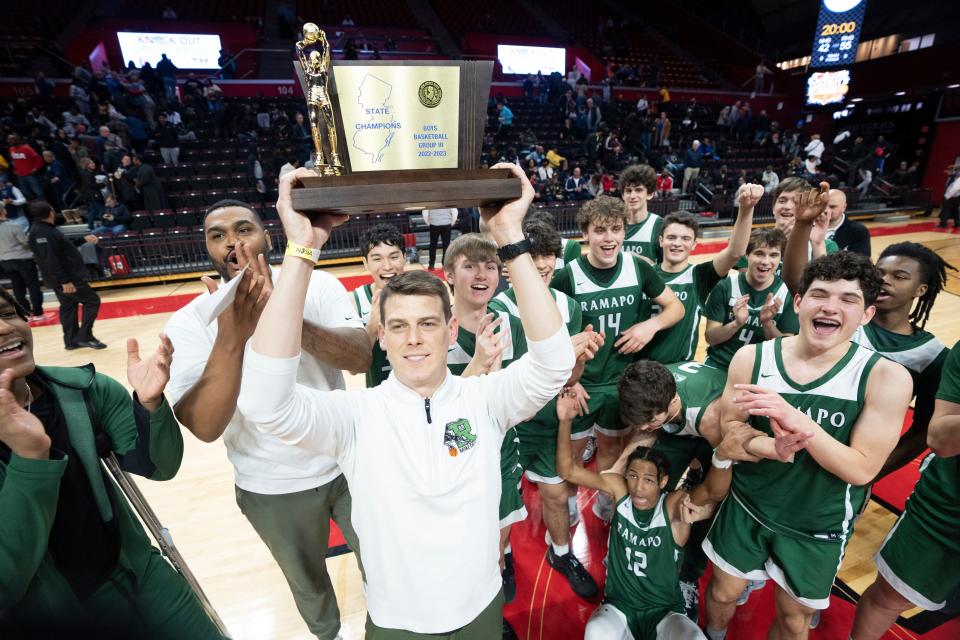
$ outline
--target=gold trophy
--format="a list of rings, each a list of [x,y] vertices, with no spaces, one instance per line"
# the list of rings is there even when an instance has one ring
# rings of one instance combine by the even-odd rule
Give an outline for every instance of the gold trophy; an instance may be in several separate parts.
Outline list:
[[[306,23],[303,27],[303,39],[296,43],[296,50],[300,61],[307,86],[306,99],[314,149],[312,156],[314,169],[320,176],[340,176],[344,168],[338,156],[336,126],[333,107],[329,95],[328,86],[330,67],[330,46],[325,34],[315,23]],[[323,146],[323,135],[321,131],[321,122],[326,135],[326,140],[329,151],[330,162],[326,164]],[[308,47],[315,47],[309,54],[305,53]]]
[[[357,214],[384,213],[446,207],[475,207],[497,204],[520,197],[521,185],[509,170],[479,168],[493,62],[452,60],[332,60],[331,44],[315,23],[306,23],[296,47],[298,59],[292,63],[306,99],[314,148],[313,159],[316,176],[302,178],[291,196],[297,210]]]

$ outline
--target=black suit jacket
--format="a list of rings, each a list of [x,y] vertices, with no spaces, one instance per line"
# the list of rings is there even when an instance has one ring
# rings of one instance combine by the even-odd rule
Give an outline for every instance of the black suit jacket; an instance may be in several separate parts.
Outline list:
[[[871,257],[871,241],[869,232],[865,225],[852,219],[849,217],[845,217],[844,222],[836,229],[833,239],[841,250],[846,250],[861,254],[869,258]]]

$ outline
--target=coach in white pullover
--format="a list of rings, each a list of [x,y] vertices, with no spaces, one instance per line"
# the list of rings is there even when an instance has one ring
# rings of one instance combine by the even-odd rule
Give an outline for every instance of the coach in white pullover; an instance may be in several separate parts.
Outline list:
[[[368,640],[393,637],[392,629],[419,634],[457,634],[465,640],[499,637],[502,612],[501,580],[498,563],[499,452],[504,431],[534,414],[562,389],[574,366],[574,353],[557,308],[524,246],[521,222],[533,197],[533,188],[515,165],[501,164],[497,168],[510,168],[523,185],[522,197],[496,210],[481,213],[499,247],[518,255],[505,257],[530,352],[507,369],[467,380],[449,374],[445,365],[447,348],[455,341],[457,328],[443,283],[426,272],[411,272],[392,279],[382,293],[380,340],[394,369],[387,381],[373,389],[321,392],[296,385],[303,304],[313,265],[309,259],[285,256],[282,273],[263,313],[246,356],[239,407],[260,428],[283,441],[338,459],[353,496],[353,523],[365,553]],[[281,179],[278,210],[290,243],[319,249],[342,218],[312,215],[312,219],[293,210],[290,200],[291,186],[309,172],[297,171]]]

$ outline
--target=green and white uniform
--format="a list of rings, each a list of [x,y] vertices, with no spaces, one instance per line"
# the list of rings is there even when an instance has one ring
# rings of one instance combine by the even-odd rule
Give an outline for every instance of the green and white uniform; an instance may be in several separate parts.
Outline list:
[[[889,533],[875,559],[878,571],[895,590],[912,603],[927,610],[943,609],[946,599],[960,588],[960,478],[960,456],[943,458],[931,453],[922,463],[920,478],[907,502],[905,510]],[[946,360],[940,386],[935,398],[960,405],[960,354],[957,343]]]
[[[793,464],[768,459],[735,466],[730,496],[723,503],[703,547],[708,557],[722,570],[737,577],[753,580],[772,579],[793,597],[806,606],[822,610],[828,606],[830,592],[857,514],[865,501],[867,488],[849,484],[822,468],[808,451],[796,452]],[[858,418],[863,408],[868,376],[881,356],[870,350],[852,343],[843,357],[821,377],[807,384],[795,383],[787,374],[782,361],[782,337],[757,345],[751,382],[779,393],[787,403],[806,414],[838,442],[849,445]],[[768,434],[772,433],[767,417],[750,417],[751,426]]]
[[[370,367],[365,375],[366,387],[371,388],[377,386],[387,378],[391,370],[390,364],[386,354],[382,349],[377,340],[372,347],[372,358]],[[364,326],[368,324],[371,313],[372,284],[367,284],[353,290],[354,300]]]
[[[620,253],[615,266],[609,269],[597,269],[590,264],[585,255],[555,273],[551,286],[571,296],[580,306],[583,326],[590,325],[605,336],[604,344],[593,359],[586,362],[581,382],[590,394],[589,414],[574,419],[572,433],[574,439],[590,436],[594,427],[606,435],[619,435],[627,430],[621,425],[616,385],[623,371],[634,359],[633,354],[622,354],[613,346],[621,334],[634,325],[649,318],[642,308],[643,297],[652,299],[661,295],[666,287],[651,265],[628,254]]]
[[[528,421],[518,424],[515,428],[519,437],[519,458],[520,464],[530,481],[549,484],[559,484],[563,482],[556,471],[556,442],[558,427],[558,421],[556,413],[556,399],[553,399]],[[570,335],[581,332],[581,310],[574,300],[565,294],[554,289],[549,289]],[[497,295],[489,304],[489,310],[500,315],[504,312],[515,318],[519,326],[519,308],[517,304],[515,290],[511,288]]]
[[[733,320],[733,309],[737,300],[744,295],[749,295],[747,323],[732,337],[725,342],[708,347],[706,363],[717,368],[727,369],[736,351],[746,345],[760,343],[765,340],[763,328],[760,323],[760,312],[769,293],[781,301],[780,310],[775,319],[776,326],[783,333],[797,334],[799,327],[799,321],[793,306],[793,300],[786,285],[779,277],[775,277],[771,285],[760,291],[754,289],[748,284],[746,273],[732,272],[714,288],[707,299],[704,314],[708,319],[725,324]]]
[[[826,239],[825,243],[826,247],[826,254],[828,255],[840,251],[839,247],[833,239]],[[745,270],[748,266],[748,261],[746,256],[742,256],[735,265],[734,268],[740,270]],[[813,259],[813,247],[812,242],[809,242],[807,256],[808,262]],[[781,261],[778,265],[775,271],[777,277],[782,277],[783,262]]]
[[[561,238],[562,252],[562,256],[557,258],[555,268],[557,270],[561,269],[567,264],[574,261],[582,255],[582,250],[579,241],[565,238]]]
[[[680,322],[666,330],[658,332],[650,342],[640,352],[637,358],[653,360],[662,363],[669,363],[687,361],[695,357],[698,344],[701,313],[711,291],[723,278],[717,273],[712,261],[689,266],[681,272],[673,273],[663,271],[662,264],[656,266],[655,271],[676,295],[685,308],[685,314]],[[651,317],[659,314],[661,310],[652,300],[645,300],[644,304],[649,307]]]
[[[502,483],[499,507],[500,529],[527,518],[527,511],[523,502],[520,485],[523,472],[519,458],[519,440],[516,428],[512,428],[504,433],[501,449],[501,475]],[[473,357],[476,347],[476,335],[460,326],[455,344],[448,348],[447,359],[448,369],[455,375],[461,375]],[[526,353],[527,347],[520,320],[502,311],[499,315],[502,319],[501,332],[505,327],[509,327],[510,341],[502,357],[502,368],[506,366]]]
[[[913,392],[916,397],[912,427],[926,429],[933,414],[937,389],[941,381],[941,373],[949,351],[934,335],[926,331],[917,329],[912,335],[897,334],[871,323],[859,328],[851,338],[852,341],[879,353],[885,357],[904,366],[910,374],[913,381]]]
[[[678,566],[680,551],[673,538],[672,529],[663,494],[654,509],[636,510],[628,494],[617,503],[609,534],[608,567],[604,592],[604,603],[613,606],[626,617],[629,630],[636,639],[657,638],[656,628],[663,618],[673,612],[684,614],[684,601],[679,587]]]
[[[625,238],[621,248],[623,252],[645,257],[655,263],[659,261],[660,252],[659,237],[663,222],[663,218],[656,214],[650,212],[645,220],[640,223],[626,225]]]
[[[662,451],[668,460],[670,480],[667,489],[673,490],[694,458],[700,460],[704,468],[708,468],[713,449],[707,441],[700,436],[699,427],[703,416],[710,404],[722,395],[726,383],[727,371],[708,366],[699,362],[691,361],[665,365],[675,379],[681,404],[680,413],[676,419],[663,425],[652,448]]]

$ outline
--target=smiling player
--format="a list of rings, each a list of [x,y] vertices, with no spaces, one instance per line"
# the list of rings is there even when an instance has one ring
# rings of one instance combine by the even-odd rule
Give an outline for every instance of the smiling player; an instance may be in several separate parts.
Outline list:
[[[703,547],[715,566],[707,595],[708,637],[721,640],[736,609],[736,601],[749,580],[771,579],[777,584],[776,603],[777,615],[770,637],[785,639],[806,639],[814,610],[826,608],[834,579],[869,484],[896,443],[909,399],[909,376],[901,366],[849,341],[855,330],[872,318],[881,281],[869,260],[857,254],[841,252],[814,260],[807,268],[794,303],[799,317],[799,335],[743,347],[733,358],[721,403],[721,429],[748,424],[768,434],[746,442],[745,452],[763,458],[759,463],[736,466],[730,496],[722,505]]]

